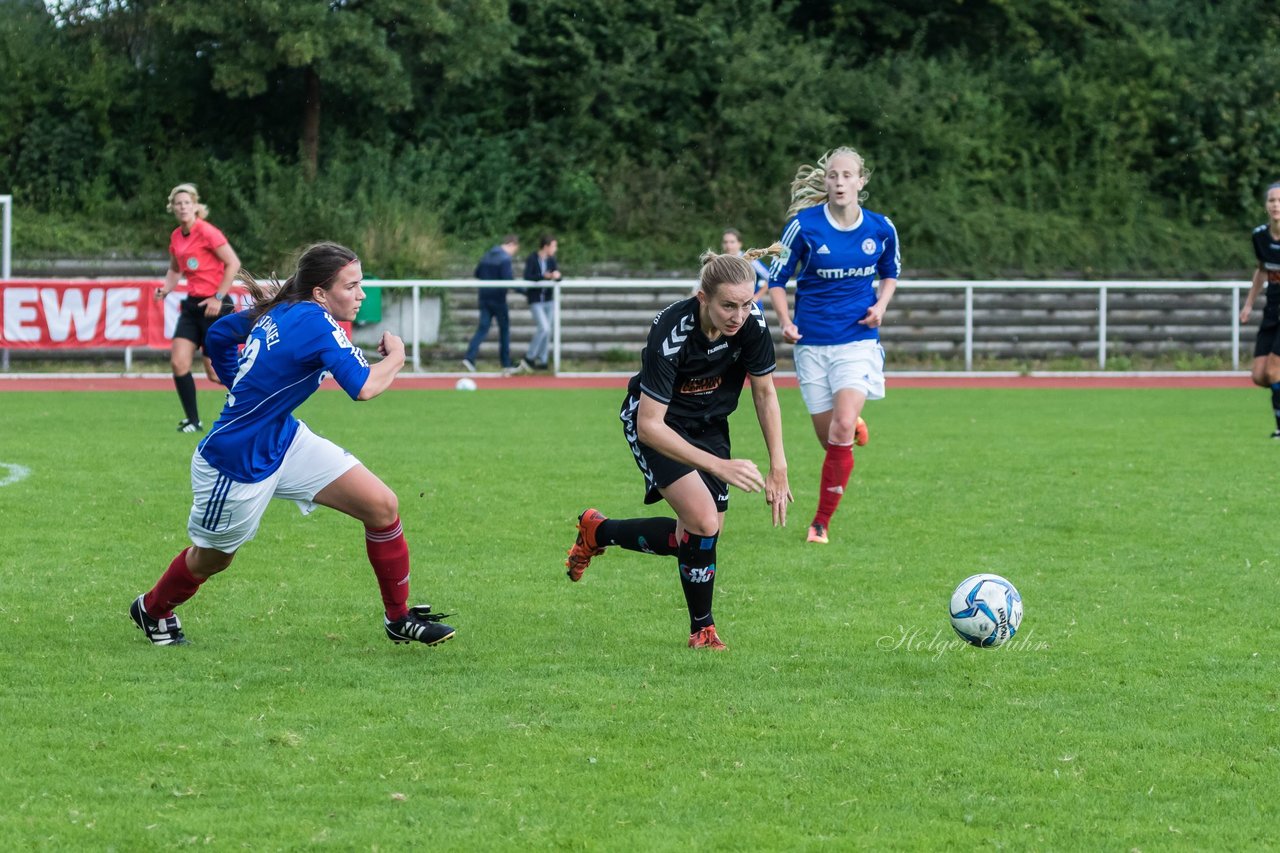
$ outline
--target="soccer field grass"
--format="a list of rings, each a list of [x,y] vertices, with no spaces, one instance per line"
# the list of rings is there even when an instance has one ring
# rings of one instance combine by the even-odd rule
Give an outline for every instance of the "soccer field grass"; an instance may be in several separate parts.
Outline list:
[[[358,523],[323,508],[308,517],[277,501],[234,565],[180,611],[191,646],[150,647],[126,613],[185,543],[192,437],[172,432],[179,406],[171,393],[9,393],[0,395],[0,463],[25,466],[28,477],[1,487],[0,707],[7,743],[0,782],[0,849],[300,848],[579,849],[1247,849],[1277,844],[1280,733],[1276,453],[1262,390],[900,390],[866,409],[872,432],[825,548],[804,543],[822,457],[795,389],[780,392],[795,503],[786,530],[771,529],[762,497],[734,492],[720,547],[715,616],[728,653],[691,652],[675,560],[609,550],[573,585],[561,567],[577,513],[588,504],[616,516],[643,515],[641,480],[619,431],[620,391],[393,392],[366,404],[321,392],[299,412],[314,430],[348,448],[397,491],[414,562],[412,599],[455,614],[458,638],[438,648],[394,646],[382,636],[380,603]],[[1017,639],[998,651],[961,647],[947,624],[946,601],[958,580],[979,570],[1004,574],[1020,588],[1027,612]],[[733,421],[735,452],[765,462],[748,394]],[[220,397],[205,393],[200,400],[209,421]]]

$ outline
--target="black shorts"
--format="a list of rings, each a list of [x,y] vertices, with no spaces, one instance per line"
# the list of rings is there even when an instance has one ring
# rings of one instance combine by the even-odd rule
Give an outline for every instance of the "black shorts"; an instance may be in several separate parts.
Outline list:
[[[1256,338],[1254,352],[1254,358],[1264,357],[1272,354],[1280,355],[1280,304],[1273,309],[1270,300],[1268,300]]]
[[[203,347],[205,337],[212,324],[222,317],[234,312],[234,306],[230,296],[223,297],[221,310],[217,317],[207,317],[200,303],[209,297],[194,297],[188,296],[181,302],[179,316],[176,323],[173,337],[193,341],[199,349]]]
[[[723,481],[707,473],[671,459],[639,441],[636,423],[639,399],[628,395],[622,406],[619,417],[623,424],[625,436],[637,465],[645,479],[645,504],[654,504],[664,499],[659,490],[670,485],[691,472],[697,471],[715,501],[717,511],[726,512],[729,502],[728,485]],[[730,440],[727,422],[722,421],[697,428],[667,422],[669,426],[689,443],[722,459],[730,459]]]

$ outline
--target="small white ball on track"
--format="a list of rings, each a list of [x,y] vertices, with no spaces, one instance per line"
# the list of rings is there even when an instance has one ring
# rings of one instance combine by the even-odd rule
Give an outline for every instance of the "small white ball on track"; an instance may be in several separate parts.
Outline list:
[[[468,377],[463,377],[458,379],[455,385],[455,389],[461,391],[476,391],[478,387],[476,381]]]
[[[1016,634],[1023,617],[1023,605],[1021,595],[1007,579],[995,574],[983,573],[968,577],[957,586],[950,599],[949,615],[952,626],[961,638],[972,645],[988,648],[1000,646]]]

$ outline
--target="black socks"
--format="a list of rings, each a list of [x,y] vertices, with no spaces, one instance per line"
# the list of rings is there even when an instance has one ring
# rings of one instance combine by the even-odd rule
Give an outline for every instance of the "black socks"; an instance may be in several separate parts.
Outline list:
[[[198,424],[200,421],[198,413],[197,398],[195,381],[192,374],[189,372],[182,376],[174,375],[174,382],[187,420],[192,424]]]
[[[597,546],[617,546],[629,550],[665,556],[676,556],[678,551],[675,534],[677,524],[675,518],[661,517],[654,518],[608,519],[600,524],[596,532]]]
[[[694,633],[700,629],[714,624],[712,613],[712,603],[716,566],[716,546],[719,534],[705,537],[685,532],[679,546],[678,556],[681,581],[690,615],[690,634]]]

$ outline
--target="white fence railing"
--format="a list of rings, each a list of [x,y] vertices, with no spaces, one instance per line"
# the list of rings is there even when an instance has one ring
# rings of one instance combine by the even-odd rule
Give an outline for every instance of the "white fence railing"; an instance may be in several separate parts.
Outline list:
[[[974,293],[988,291],[1025,292],[1075,291],[1097,292],[1097,360],[1099,369],[1105,369],[1107,360],[1108,296],[1114,292],[1162,291],[1178,293],[1230,292],[1230,313],[1217,328],[1229,331],[1233,371],[1240,368],[1240,292],[1249,286],[1248,282],[1233,281],[1186,282],[1158,281],[904,280],[898,283],[902,291],[960,291],[963,297],[963,349],[965,370],[972,370],[974,358]],[[694,279],[571,279],[552,284],[556,292],[551,347],[552,367],[558,372],[561,366],[562,334],[561,292],[575,290],[681,290],[692,292]],[[421,372],[420,344],[423,338],[421,300],[424,291],[455,290],[474,290],[483,284],[472,278],[461,279],[366,280],[365,289],[377,288],[383,291],[409,290],[411,299],[410,328],[398,330],[409,342],[414,372]],[[3,367],[8,368],[8,350],[3,350]],[[126,371],[131,363],[131,352],[126,352]],[[523,287],[524,281],[514,281],[512,287]],[[8,221],[6,207],[5,228]]]
[[[1232,281],[1182,282],[1176,281],[1120,281],[960,280],[902,280],[898,289],[910,291],[961,291],[964,299],[964,335],[963,346],[965,371],[973,370],[974,356],[974,293],[980,291],[1092,291],[1097,293],[1097,315],[1098,367],[1105,370],[1107,358],[1107,328],[1108,296],[1112,291],[1227,292],[1231,293],[1230,316],[1223,318],[1222,328],[1229,328],[1233,370],[1239,370],[1241,290],[1249,287],[1248,282]],[[554,369],[560,370],[562,345],[561,332],[562,325],[560,291],[565,290],[670,290],[674,288],[691,292],[696,282],[692,279],[569,279],[555,284],[556,298],[553,314],[552,357]],[[418,326],[420,292],[423,288],[446,289],[475,289],[481,284],[474,279],[450,279],[446,280],[385,280],[365,283],[382,289],[412,288],[414,326],[411,330],[413,368],[420,371],[421,363],[418,348],[421,330]],[[520,287],[525,283],[517,281],[512,286]]]

